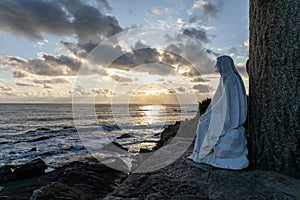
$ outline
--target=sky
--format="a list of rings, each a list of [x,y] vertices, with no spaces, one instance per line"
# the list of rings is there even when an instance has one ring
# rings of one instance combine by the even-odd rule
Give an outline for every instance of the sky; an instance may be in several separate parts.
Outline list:
[[[228,55],[232,57],[244,81],[246,88],[248,88],[248,77],[245,71],[245,64],[248,58],[249,36],[248,1],[230,0],[106,0],[0,0],[0,103],[130,103],[153,104],[171,104],[175,103],[186,104],[193,103],[212,96],[217,86],[220,75],[212,70],[217,56]]]

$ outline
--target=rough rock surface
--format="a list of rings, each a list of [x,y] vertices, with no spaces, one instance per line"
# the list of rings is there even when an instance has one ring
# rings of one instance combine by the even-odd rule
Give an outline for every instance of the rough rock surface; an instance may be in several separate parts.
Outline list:
[[[43,160],[39,159],[36,159],[24,165],[16,166],[8,165],[0,168],[0,184],[3,183],[10,181],[22,179],[29,178],[44,174],[47,167]]]
[[[103,197],[110,192],[123,181],[127,174],[110,168],[104,165],[95,163],[91,164],[79,162],[72,163],[45,174],[25,179],[18,179],[1,184],[0,199],[33,199],[95,199]]]
[[[300,200],[300,180],[272,171],[264,171],[257,169],[249,168],[237,171],[231,170],[225,170],[216,168],[206,165],[196,163],[186,158],[193,151],[193,143],[180,158],[170,165],[166,167],[150,173],[138,174],[134,173],[128,176],[125,181],[110,194],[105,197],[105,200],[121,199],[132,200],[137,200],[150,199],[154,200],[163,199],[215,199],[219,200],[252,199],[257,199],[266,200],[273,199],[277,200],[286,199],[288,200],[293,199]],[[195,131],[198,120],[198,116],[194,119],[179,123],[168,127],[162,134],[162,140],[160,145],[167,145],[178,133],[178,129],[182,129],[191,132]]]
[[[285,199],[290,200],[295,199],[300,200],[300,180],[272,171],[263,171],[255,169],[248,169],[236,171],[219,169],[202,164],[195,163],[185,157],[189,155],[192,149],[192,146],[182,157],[170,165],[164,168],[154,172],[142,174],[132,174],[118,187],[110,194],[104,200],[122,199],[131,200],[135,199],[137,200],[150,199],[154,200],[165,199],[214,199],[218,200],[253,199],[268,200],[270,199],[281,200]]]

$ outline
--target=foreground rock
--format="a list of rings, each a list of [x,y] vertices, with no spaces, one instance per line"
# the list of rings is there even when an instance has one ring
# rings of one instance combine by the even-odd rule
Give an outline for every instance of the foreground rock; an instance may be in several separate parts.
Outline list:
[[[108,200],[116,199],[120,200],[124,199],[129,200],[158,199],[214,199],[218,200],[253,199],[270,200],[268,199],[282,200],[284,199],[289,200],[300,200],[300,180],[272,171],[263,171],[256,169],[248,169],[236,171],[219,169],[205,165],[196,163],[186,158],[193,151],[193,143],[180,158],[170,165],[166,167],[153,172],[140,174],[132,174],[118,187],[110,194],[103,199]],[[199,115],[194,119],[186,121],[170,126],[162,132],[161,139],[159,147],[164,146],[177,136],[181,134],[181,129],[184,133],[185,138],[194,137]]]
[[[158,171],[150,173],[142,174],[133,174],[128,177],[113,193],[108,195],[104,200],[117,199],[184,199],[208,199],[208,190],[207,179],[209,174],[193,165],[189,165],[187,160],[180,159],[171,165]]]
[[[192,147],[179,159],[172,164],[164,168],[154,172],[142,174],[132,174],[118,187],[110,194],[106,196],[105,200],[111,200],[116,199],[120,200],[124,199],[129,200],[133,199],[137,200],[150,199],[154,200],[167,199],[201,199],[232,200],[244,200],[256,199],[267,200],[271,199],[280,200],[300,200],[300,180],[272,171],[262,171],[254,169],[250,169],[237,171],[219,169],[205,165],[196,163],[185,158],[192,151]]]
[[[14,166],[10,165],[6,166],[0,168],[0,184],[3,183],[10,181],[22,179],[31,178],[40,175],[44,174],[47,167],[43,160],[39,159],[36,159],[26,164],[18,166]]]
[[[16,179],[7,183],[1,184],[2,189],[0,192],[0,199],[65,199],[98,199],[105,196],[121,183],[128,174],[109,168],[104,165],[95,163],[93,164],[78,162],[74,162],[48,173],[29,178]]]

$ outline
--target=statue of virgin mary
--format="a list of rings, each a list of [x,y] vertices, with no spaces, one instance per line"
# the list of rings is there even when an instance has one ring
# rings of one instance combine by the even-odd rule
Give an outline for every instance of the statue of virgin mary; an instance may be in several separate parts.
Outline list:
[[[237,70],[236,69],[232,58],[228,56],[222,56],[217,58],[217,63],[214,69],[221,74],[219,84],[210,104],[205,113],[201,116],[198,124],[196,133],[197,133],[193,152],[188,158],[196,162],[208,164],[219,168],[232,169],[236,170],[244,168],[248,166],[249,162],[247,158],[248,153],[247,146],[247,142],[243,125],[245,122],[247,114],[247,99],[244,84]]]

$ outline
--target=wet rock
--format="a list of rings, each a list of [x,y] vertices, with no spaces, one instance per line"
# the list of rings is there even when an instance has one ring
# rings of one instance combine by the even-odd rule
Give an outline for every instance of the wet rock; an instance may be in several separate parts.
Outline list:
[[[154,152],[152,150],[148,149],[141,149],[140,148],[139,153],[145,153]]]
[[[3,144],[8,144],[10,142],[8,141],[2,141],[1,140],[0,145]]]
[[[76,127],[70,126],[64,126],[63,129],[74,129]]]
[[[80,162],[74,162],[42,175],[26,179],[11,181],[1,185],[3,188],[0,192],[0,199],[30,199],[30,198],[39,200],[40,199],[98,199],[103,197],[114,190],[127,176],[126,173],[110,168],[102,164],[96,163],[91,164]]]
[[[110,168],[102,164],[91,164],[75,162],[63,167],[63,173],[59,179],[52,183],[39,189],[36,193],[37,199],[86,199],[96,199],[104,196],[118,186],[121,181],[127,176],[125,173]]]
[[[109,132],[117,130],[121,130],[119,126],[117,125],[114,125],[110,126],[102,126],[102,128],[104,131],[108,131]]]
[[[120,136],[115,139],[121,139],[134,137],[131,135],[126,133],[124,134],[123,134]]]
[[[33,177],[44,174],[45,173],[45,169],[47,169],[47,166],[43,160],[38,158],[30,162],[25,164],[18,167],[14,170],[13,174],[16,178],[17,179],[21,179]]]
[[[180,125],[180,122],[178,121],[173,125],[171,125],[164,129],[162,133],[160,135],[160,141],[158,141],[156,147],[155,146],[154,150],[158,150],[161,147],[169,140],[173,137],[176,136],[178,130]]]
[[[47,128],[39,128],[36,130],[41,131],[48,131],[52,129]]]
[[[0,183],[4,183],[10,181],[10,180],[14,180],[13,174],[13,170],[14,171],[16,167],[12,165],[7,165],[0,168]]]
[[[47,166],[43,160],[39,159],[36,159],[23,165],[16,166],[8,165],[10,166],[5,166],[0,168],[0,183],[4,183],[10,181],[22,179],[29,178],[41,175],[45,173],[45,168],[46,170]]]
[[[44,136],[29,140],[26,141],[28,142],[36,142],[49,139],[54,137],[56,136],[50,135],[48,136]]]
[[[111,142],[111,143],[119,148],[123,150],[128,151],[128,148],[123,147],[122,145],[114,141]],[[103,148],[105,151],[106,147],[110,146],[108,144],[107,146]],[[109,149],[108,147],[107,149]]]
[[[34,152],[38,151],[38,148],[34,147],[30,149],[30,152]]]
[[[38,132],[36,131],[49,131],[52,129],[46,128],[37,128],[39,129],[27,131],[25,134],[34,134]]]
[[[160,133],[157,133],[152,136],[154,137],[159,137],[160,135]]]

